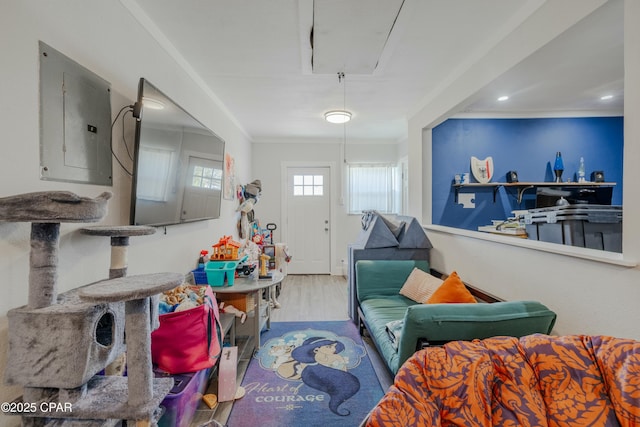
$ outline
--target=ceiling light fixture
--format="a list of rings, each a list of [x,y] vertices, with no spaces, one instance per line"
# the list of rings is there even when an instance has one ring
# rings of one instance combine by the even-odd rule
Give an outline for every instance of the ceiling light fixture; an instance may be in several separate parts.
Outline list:
[[[599,99],[604,100],[609,100],[613,98],[613,95],[606,95],[604,96],[603,96]]]
[[[346,109],[346,84],[345,75],[342,71],[337,73],[338,82],[343,84],[343,104],[342,109],[334,110],[327,111],[324,115],[325,121],[336,124],[342,124],[346,123],[350,121],[352,117],[352,113]]]
[[[509,96],[503,95],[505,96],[500,96],[500,97],[496,99],[501,102],[505,101],[509,99]]]
[[[150,109],[157,110],[161,110],[165,108],[164,103],[158,100],[151,98],[147,97],[143,97],[143,105],[148,108]]]
[[[331,123],[340,124],[346,123],[351,120],[352,115],[349,111],[343,110],[334,110],[324,113],[325,120]]]
[[[342,124],[343,131],[342,152],[342,161],[346,166],[347,162],[347,123],[352,119],[352,113],[346,109],[346,80],[344,71],[339,71],[337,74],[339,84],[342,84],[343,92],[343,102],[342,109],[329,111],[324,114],[326,120],[331,123]],[[345,195],[341,192],[341,201]]]

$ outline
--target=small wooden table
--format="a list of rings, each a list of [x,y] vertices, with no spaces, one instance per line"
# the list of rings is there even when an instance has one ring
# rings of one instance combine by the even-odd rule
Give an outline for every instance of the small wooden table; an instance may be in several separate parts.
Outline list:
[[[252,322],[251,327],[251,334],[254,338],[255,348],[261,347],[260,337],[261,331],[264,326],[270,330],[271,319],[270,321],[271,308],[270,301],[275,299],[274,290],[275,286],[282,282],[285,276],[281,273],[273,271],[271,279],[236,278],[233,285],[229,286],[226,284],[220,287],[212,287],[212,291],[218,294],[233,293],[254,294],[255,300],[255,306],[253,316],[248,316],[248,321]],[[268,300],[263,308],[263,301],[261,295],[261,291],[266,289],[268,293]],[[262,314],[264,309],[264,317]]]

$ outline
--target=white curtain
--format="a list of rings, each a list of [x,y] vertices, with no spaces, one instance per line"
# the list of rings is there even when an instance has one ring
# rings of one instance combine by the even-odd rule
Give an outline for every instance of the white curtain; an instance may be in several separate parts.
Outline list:
[[[384,164],[351,164],[348,166],[349,172],[349,213],[360,213],[366,210],[376,210],[382,213],[398,213],[400,198],[400,182],[398,175],[398,169],[396,165]]]
[[[140,156],[140,161],[138,167],[138,176],[137,197],[142,199],[154,201],[167,201],[167,190],[169,186],[170,171],[175,151],[162,149],[146,147],[141,147],[141,151],[145,151],[145,155]]]

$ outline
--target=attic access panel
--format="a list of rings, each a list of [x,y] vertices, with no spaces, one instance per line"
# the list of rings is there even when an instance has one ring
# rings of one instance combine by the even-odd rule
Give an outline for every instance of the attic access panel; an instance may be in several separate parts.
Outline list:
[[[334,74],[340,70],[348,74],[358,74],[369,75],[374,73],[403,4],[404,0],[324,0],[313,2],[313,29],[312,46],[313,52],[312,65],[314,74]]]
[[[110,83],[70,59],[43,42],[39,42],[40,69],[40,180],[72,182],[101,185],[112,185],[112,179]]]

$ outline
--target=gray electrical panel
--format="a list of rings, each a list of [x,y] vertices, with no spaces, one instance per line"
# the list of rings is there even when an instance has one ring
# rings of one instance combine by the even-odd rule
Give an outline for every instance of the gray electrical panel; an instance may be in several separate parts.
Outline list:
[[[102,185],[112,185],[111,120],[110,83],[101,78],[44,43],[39,42],[40,62],[40,167],[42,180],[73,182]]]

